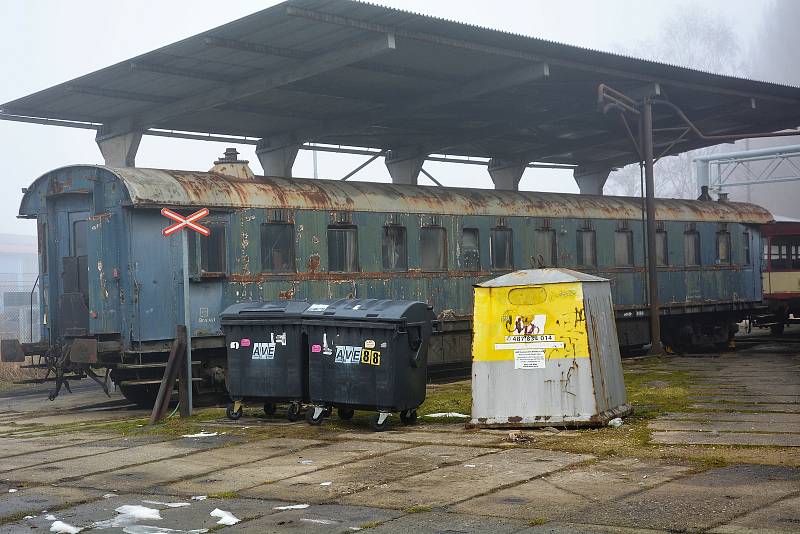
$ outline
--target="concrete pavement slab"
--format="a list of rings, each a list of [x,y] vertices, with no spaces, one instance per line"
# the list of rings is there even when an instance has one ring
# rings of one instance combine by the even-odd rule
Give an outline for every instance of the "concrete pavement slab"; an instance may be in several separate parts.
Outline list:
[[[733,395],[693,395],[688,397],[689,400],[701,402],[723,403],[735,405],[736,404],[771,404],[792,404],[800,401],[800,396],[796,395],[758,395],[742,396],[737,393]]]
[[[95,455],[87,458],[77,458],[8,472],[7,476],[13,480],[19,481],[45,483],[51,483],[63,480],[78,480],[91,474],[118,469],[163,458],[181,456],[214,446],[212,442],[205,442],[185,440],[175,440],[169,442],[140,445]]]
[[[720,403],[694,403],[689,406],[694,409],[707,410],[715,410],[732,412],[735,411],[767,412],[800,413],[800,405],[788,404],[742,404]]]
[[[0,497],[0,521],[6,520],[22,515],[38,515],[44,510],[52,510],[73,503],[83,502],[100,498],[102,492],[81,489],[47,486],[31,487],[19,488],[13,493],[8,493],[6,489]]]
[[[24,454],[3,458],[0,464],[0,477],[8,476],[3,474],[9,471],[21,469],[28,467],[69,459],[83,457],[89,457],[108,452],[125,448],[125,445],[119,443],[114,441],[107,442],[94,442],[78,445],[41,451],[31,448],[26,447],[29,451]]]
[[[339,439],[355,439],[371,441],[390,441],[417,444],[444,445],[471,446],[489,446],[503,444],[502,439],[508,433],[488,433],[463,431],[459,433],[455,432],[407,431],[398,430],[375,433],[346,432],[335,436]]]
[[[645,525],[650,528],[678,531],[708,529],[727,522],[734,518],[765,506],[800,490],[800,469],[771,466],[738,465],[717,469],[672,481],[662,485],[621,499],[593,507],[589,518],[586,511],[579,511],[565,520],[575,522],[587,522],[637,528]]]
[[[654,534],[663,533],[666,531],[635,528],[618,527],[605,525],[598,525],[571,523],[555,522],[550,522],[543,525],[536,526],[520,531],[520,534]]]
[[[473,516],[444,512],[426,512],[409,514],[402,517],[382,524],[370,530],[370,534],[382,534],[386,533],[399,534],[439,534],[448,533],[469,534],[478,533],[509,534],[519,532],[527,527],[527,522]]]
[[[800,532],[800,496],[782,500],[735,519],[710,531],[715,534],[761,534],[781,532]]]
[[[457,504],[451,509],[457,512],[532,520],[536,518],[561,519],[576,511],[597,503],[604,503],[628,494],[661,484],[689,472],[690,467],[653,460],[641,460],[634,458],[604,459],[586,466],[576,466],[515,486]]]
[[[659,416],[658,420],[684,420],[707,421],[747,421],[767,423],[794,423],[800,425],[800,414],[770,413],[732,412],[685,412],[683,413],[667,413]]]
[[[70,484],[82,487],[104,488],[120,491],[138,491],[159,486],[175,481],[221,470],[234,465],[251,464],[267,457],[288,454],[323,443],[317,440],[282,438],[272,438],[255,442],[216,448],[195,453],[185,457],[169,458],[139,465],[84,477]]]
[[[358,461],[332,468],[312,472],[283,480],[271,485],[270,489],[276,495],[285,500],[302,500],[310,502],[330,502],[340,497],[406,477],[451,465],[460,465],[477,456],[497,452],[497,449],[435,445],[424,445],[394,452],[375,458]]]
[[[789,433],[800,434],[800,424],[794,425],[788,425],[784,423],[745,421],[694,421],[672,420],[657,420],[648,423],[648,427],[652,430],[669,431],[724,432],[757,432],[780,433]]]
[[[708,432],[656,431],[651,434],[652,441],[656,443],[690,445],[745,445],[787,447],[800,447],[800,434],[789,434],[741,432]]]
[[[345,533],[368,528],[396,518],[402,513],[390,510],[357,506],[327,505],[312,505],[304,509],[283,511],[272,509],[272,513],[250,521],[245,522],[226,528],[223,532],[262,534],[293,532],[312,533]],[[287,506],[293,503],[282,503]]]
[[[163,486],[163,492],[176,492],[181,494],[203,492],[211,493],[230,492],[238,492],[246,488],[253,488],[246,491],[241,491],[241,495],[272,498],[275,494],[271,486],[276,481],[323,468],[348,463],[408,447],[408,444],[352,441],[342,441],[319,447],[315,447],[254,462],[249,464],[216,471],[208,475]]]
[[[374,487],[367,491],[344,497],[339,501],[344,503],[397,508],[403,508],[415,506],[442,506],[462,501],[510,485],[523,482],[546,473],[561,469],[592,458],[591,456],[534,449],[512,449],[478,457],[464,463],[412,476],[402,480]]]

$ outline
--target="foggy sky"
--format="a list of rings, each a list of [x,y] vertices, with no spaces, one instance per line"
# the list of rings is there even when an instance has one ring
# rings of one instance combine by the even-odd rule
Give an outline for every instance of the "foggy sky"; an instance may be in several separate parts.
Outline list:
[[[7,102],[217,26],[272,5],[278,2],[247,0],[223,3],[216,0],[139,0],[132,2],[101,0],[0,0],[0,17],[6,22],[0,35],[0,103]],[[745,49],[756,48],[767,1],[743,0],[705,0],[699,8],[688,3],[627,0],[581,1],[577,0],[517,1],[415,0],[383,1],[385,5],[513,32],[608,51],[633,49],[657,32],[659,21],[675,9],[684,9],[729,21]],[[0,121],[0,162],[4,165],[0,185],[0,233],[36,234],[34,221],[16,220],[22,189],[48,170],[74,163],[103,163],[92,131]],[[228,144],[144,136],[136,159],[137,167],[207,170]],[[428,163],[424,167],[446,185],[493,186],[485,169],[479,166]],[[520,185],[521,189],[578,192],[570,171],[527,170]],[[320,177],[338,179],[363,161],[364,157],[319,153]],[[352,179],[388,182],[388,173],[379,159]],[[311,152],[301,151],[293,170],[296,176],[312,176]],[[237,146],[257,174],[261,172],[252,146]]]

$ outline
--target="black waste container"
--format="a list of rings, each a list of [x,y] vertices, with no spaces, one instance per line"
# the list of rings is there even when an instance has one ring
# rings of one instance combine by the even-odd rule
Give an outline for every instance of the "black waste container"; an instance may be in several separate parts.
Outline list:
[[[228,408],[228,415],[232,420],[241,417],[241,402],[245,399],[263,399],[265,412],[269,415],[275,413],[275,403],[290,403],[287,414],[290,421],[298,419],[300,404],[307,400],[307,353],[302,326],[302,314],[310,305],[305,302],[291,301],[242,302],[228,307],[221,315],[221,326],[226,338],[228,391],[233,402]]]
[[[340,417],[348,420],[356,409],[378,412],[373,419],[373,429],[384,430],[390,412],[399,412],[404,424],[416,421],[416,409],[425,399],[427,375],[427,353],[435,316],[431,307],[422,302],[393,300],[355,299],[313,302],[303,314],[309,353],[309,401],[316,406],[305,413],[309,423],[318,425],[331,407],[338,408]]]

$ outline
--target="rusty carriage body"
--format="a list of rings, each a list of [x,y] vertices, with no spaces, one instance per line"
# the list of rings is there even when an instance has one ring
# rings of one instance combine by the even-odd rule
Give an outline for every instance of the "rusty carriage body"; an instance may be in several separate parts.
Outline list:
[[[231,303],[254,300],[338,298],[344,297],[424,300],[433,306],[442,322],[429,356],[432,377],[469,372],[473,285],[514,269],[544,266],[568,267],[611,279],[621,345],[633,347],[649,343],[641,199],[631,198],[469,189],[253,176],[246,161],[222,159],[208,172],[78,165],[56,169],[37,179],[25,192],[19,215],[39,222],[42,343],[23,346],[27,354],[51,354],[51,360],[78,378],[95,368],[110,369],[110,376],[128,399],[147,405],[155,396],[177,325],[184,322],[181,238],[163,238],[162,229],[171,223],[159,213],[166,206],[185,215],[206,207],[212,213],[201,221],[212,230],[210,238],[190,232],[188,261],[194,383],[197,390],[225,391],[225,348],[218,315]],[[733,325],[761,300],[759,225],[771,220],[770,214],[757,206],[728,202],[657,200],[659,266],[662,324],[668,343],[727,342]]]

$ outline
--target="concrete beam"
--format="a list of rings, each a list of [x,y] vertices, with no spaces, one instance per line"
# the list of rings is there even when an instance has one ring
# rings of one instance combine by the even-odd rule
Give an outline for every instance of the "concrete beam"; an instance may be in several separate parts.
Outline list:
[[[290,178],[292,177],[292,169],[297,155],[302,144],[289,139],[271,139],[265,138],[260,140],[256,147],[256,154],[263,169],[264,175],[268,176]]]
[[[426,159],[428,154],[417,149],[413,148],[403,148],[390,150],[385,157],[385,164],[392,178],[392,183],[399,184],[404,184],[417,185],[419,174]]]
[[[576,168],[573,172],[573,176],[580,190],[580,194],[597,195],[602,195],[604,186],[608,178],[611,171],[610,169],[600,170],[585,171],[580,168]]]
[[[105,165],[109,167],[135,167],[135,159],[143,133],[140,131],[134,131],[123,134],[114,136],[102,136],[99,132],[96,138],[96,142],[104,159]]]
[[[512,161],[493,158],[488,162],[488,171],[495,186],[495,189],[502,190],[511,190],[515,191],[519,190],[519,183],[524,172],[527,167],[528,162],[520,160]]]

